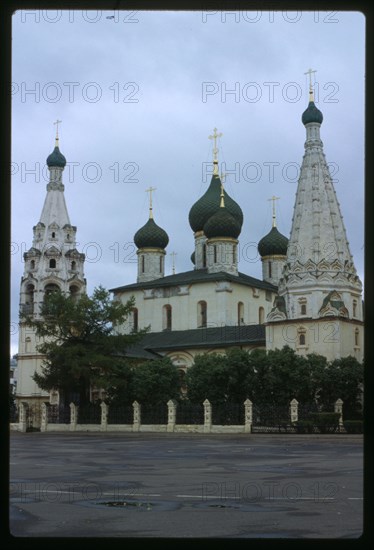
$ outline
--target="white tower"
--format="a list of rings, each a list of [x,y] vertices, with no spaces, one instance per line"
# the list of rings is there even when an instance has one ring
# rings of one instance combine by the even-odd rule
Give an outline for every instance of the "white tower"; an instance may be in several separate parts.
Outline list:
[[[324,355],[330,360],[350,355],[354,356],[361,361],[363,357],[363,338],[362,285],[356,271],[350,251],[342,216],[323,149],[323,144],[320,138],[320,129],[323,119],[321,111],[315,106],[311,84],[309,106],[302,115],[302,121],[306,129],[305,153],[303,158],[298,185],[286,262],[278,288],[279,295],[274,302],[274,306],[267,319],[267,345],[269,349],[281,348],[287,344],[301,354],[316,352]]]
[[[86,282],[83,271],[85,256],[76,249],[76,227],[71,225],[64,196],[64,186],[62,182],[62,173],[66,164],[66,160],[59,149],[58,129],[57,131],[54,151],[47,157],[47,165],[50,172],[50,178],[47,187],[47,193],[39,222],[33,228],[33,241],[32,246],[24,255],[24,271],[20,287],[20,311],[33,316],[36,320],[39,316],[40,307],[45,295],[59,288],[64,293],[78,297],[86,288]],[[41,371],[43,356],[37,351],[38,340],[33,329],[26,326],[25,322],[21,319],[19,334],[18,368],[19,376],[17,388],[17,397],[19,401],[25,401],[30,404],[48,400],[49,394],[42,391],[32,379],[33,374]]]

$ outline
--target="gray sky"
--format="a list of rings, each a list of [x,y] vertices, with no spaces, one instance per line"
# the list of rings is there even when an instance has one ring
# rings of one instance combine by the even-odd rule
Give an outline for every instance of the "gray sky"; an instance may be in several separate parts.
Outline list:
[[[365,18],[357,12],[239,12],[235,15],[222,12],[100,12],[98,11],[17,11],[13,17],[12,106],[12,298],[11,351],[17,353],[19,287],[23,269],[23,253],[32,246],[32,228],[39,220],[45,196],[48,173],[44,162],[54,146],[55,127],[52,122],[60,118],[60,148],[68,163],[63,175],[70,222],[78,227],[78,250],[86,254],[85,272],[89,293],[101,283],[106,289],[136,281],[136,252],[132,236],[148,218],[148,199],[145,189],[154,185],[154,219],[169,235],[168,253],[176,252],[176,271],[181,272],[194,268],[189,258],[194,248],[193,234],[188,222],[189,209],[209,186],[213,144],[208,138],[215,126],[223,135],[219,144],[219,164],[226,173],[226,190],[240,205],[245,215],[241,234],[239,270],[261,279],[261,263],[255,245],[271,228],[271,204],[267,199],[274,195],[281,197],[277,204],[277,226],[289,238],[298,174],[304,151],[305,131],[300,118],[308,103],[308,81],[304,73],[311,67],[316,70],[316,103],[324,115],[321,133],[356,266],[362,282],[364,266],[364,114]],[[171,256],[166,257],[166,275],[172,272]]]

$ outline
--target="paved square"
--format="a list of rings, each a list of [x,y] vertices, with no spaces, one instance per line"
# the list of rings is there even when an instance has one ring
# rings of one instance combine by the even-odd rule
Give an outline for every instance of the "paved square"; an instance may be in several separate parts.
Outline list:
[[[168,537],[289,538],[356,538],[363,533],[363,436],[345,435],[321,436],[247,434],[229,435],[117,433],[95,434],[12,433],[10,444],[10,532],[17,537]]]

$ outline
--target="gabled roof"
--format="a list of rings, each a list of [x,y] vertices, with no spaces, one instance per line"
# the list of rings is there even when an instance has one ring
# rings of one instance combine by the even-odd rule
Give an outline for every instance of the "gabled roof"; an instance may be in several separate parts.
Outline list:
[[[126,350],[126,355],[135,356],[137,351],[144,351],[156,353],[161,351],[176,350],[181,350],[191,348],[213,348],[255,344],[265,346],[265,325],[242,325],[240,326],[228,326],[204,328],[176,331],[168,331],[148,333],[137,344]]]
[[[176,286],[197,283],[209,283],[217,281],[228,281],[252,287],[268,290],[275,292],[277,291],[277,287],[269,283],[239,272],[237,276],[226,272],[208,273],[206,269],[201,269],[199,270],[193,270],[167,276],[147,282],[135,283],[110,289],[110,292],[118,293],[122,291],[142,289],[166,287]]]

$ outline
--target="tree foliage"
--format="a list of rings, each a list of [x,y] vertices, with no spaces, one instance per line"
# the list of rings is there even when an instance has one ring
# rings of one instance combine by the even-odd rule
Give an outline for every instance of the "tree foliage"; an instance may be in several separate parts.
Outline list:
[[[287,405],[294,397],[301,403],[316,403],[321,410],[332,411],[337,398],[343,399],[345,417],[353,418],[360,409],[360,398],[363,381],[363,366],[353,356],[329,362],[323,355],[311,354],[304,357],[298,355],[290,347],[286,346],[281,350],[268,351],[258,349],[251,352],[239,349],[232,349],[223,354],[202,354],[195,357],[194,365],[188,370],[186,379],[189,399],[194,402],[202,402],[207,398],[213,405],[228,402],[244,402],[247,397],[257,404]]]
[[[89,386],[104,388],[113,383],[113,377],[121,378],[121,374],[125,374],[127,361],[124,356],[125,349],[139,339],[146,330],[128,335],[115,333],[115,328],[126,320],[134,304],[133,297],[126,304],[116,301],[111,301],[109,292],[100,286],[94,290],[92,297],[84,294],[77,299],[57,291],[47,295],[41,306],[40,315],[36,318],[22,316],[25,322],[34,329],[39,340],[38,351],[45,356],[41,373],[35,373],[33,378],[43,390],[58,389],[65,400],[77,399],[82,404],[89,400]]]

